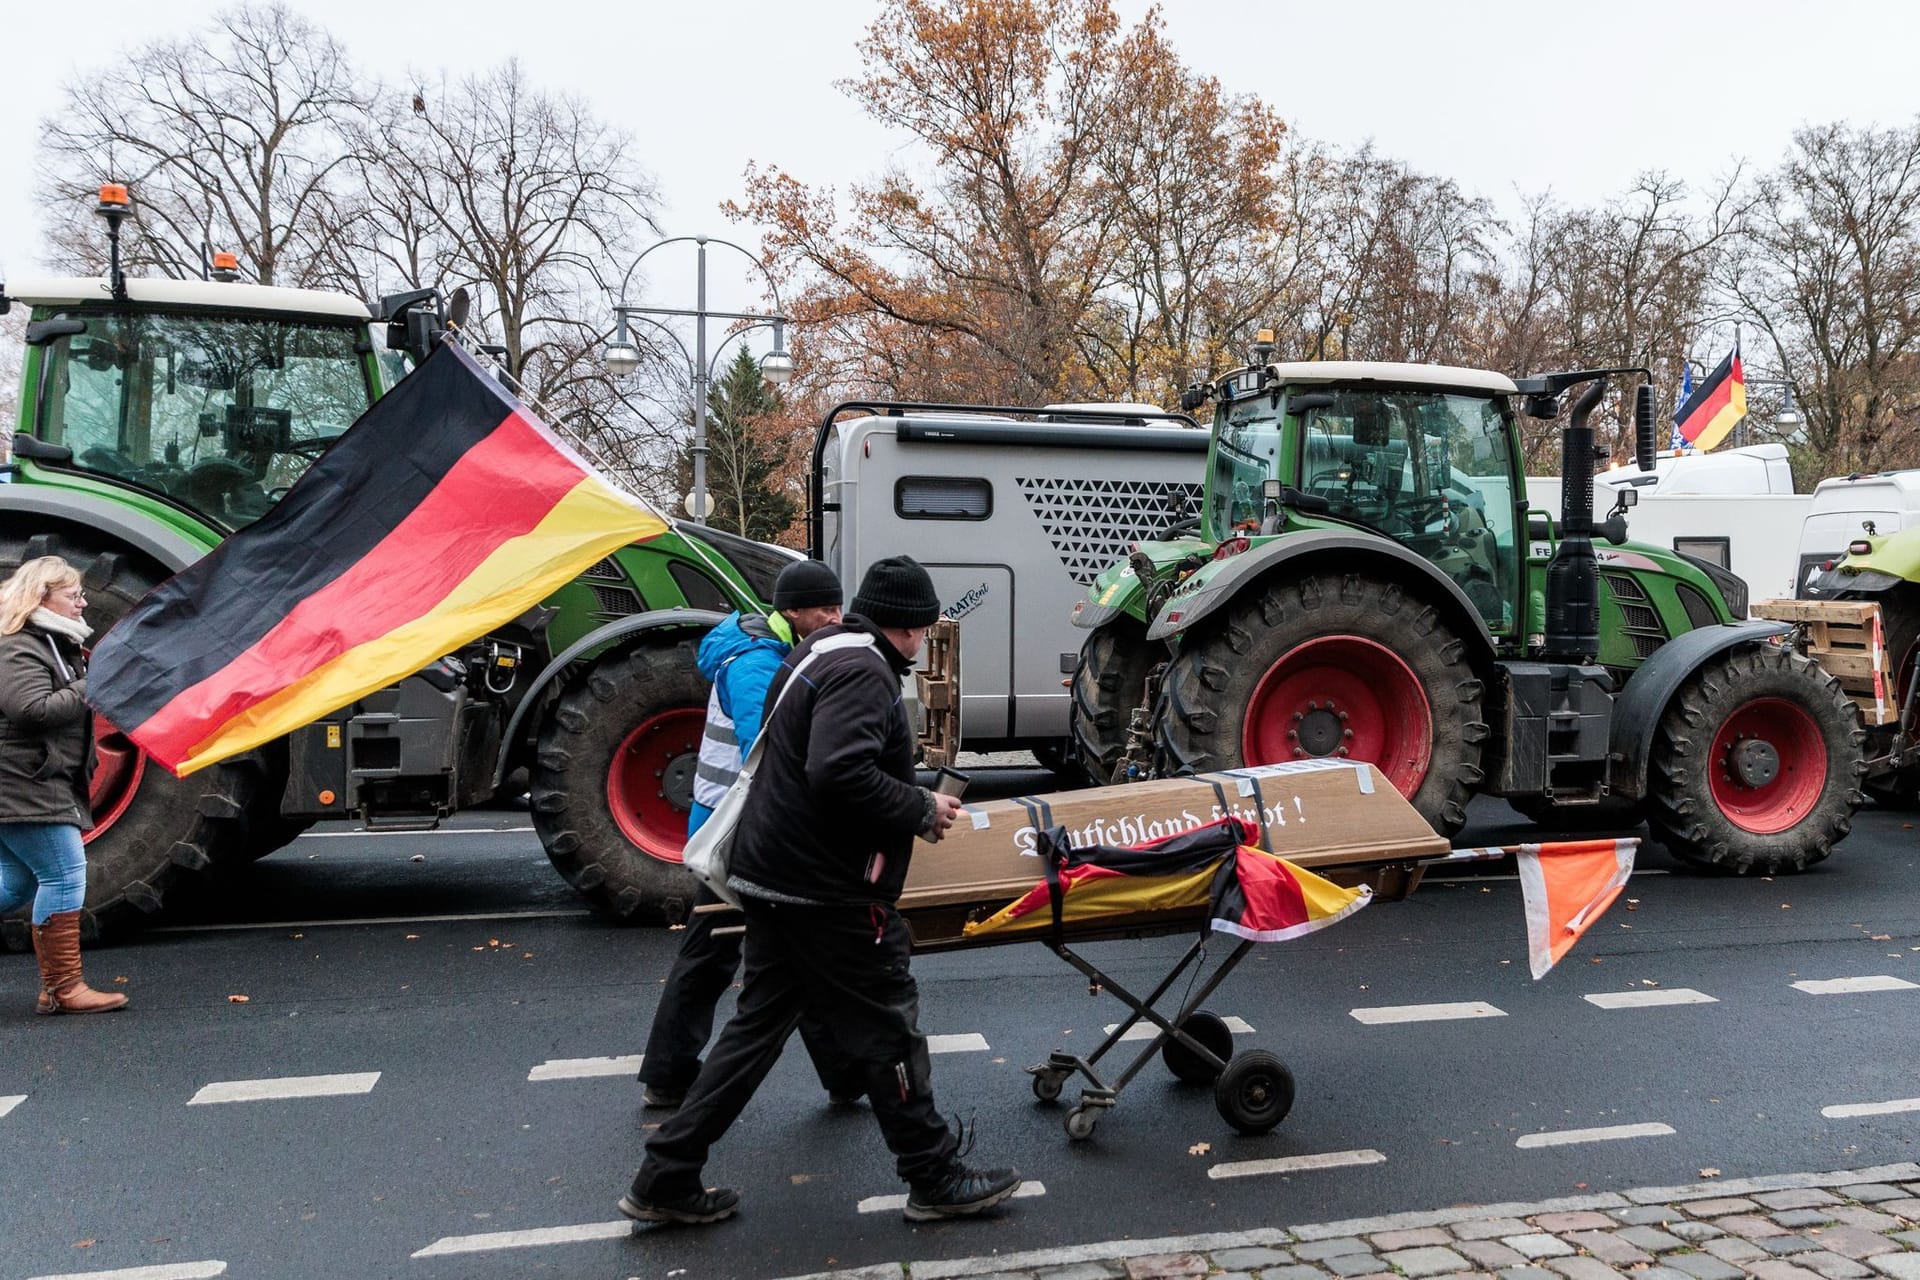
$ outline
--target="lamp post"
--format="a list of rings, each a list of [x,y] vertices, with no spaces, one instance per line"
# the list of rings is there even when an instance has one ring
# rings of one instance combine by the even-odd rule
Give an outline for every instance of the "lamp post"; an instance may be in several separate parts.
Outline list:
[[[784,348],[785,316],[777,312],[768,314],[709,310],[707,306],[707,246],[711,243],[734,249],[747,258],[766,279],[778,307],[779,302],[773,277],[753,254],[731,241],[707,236],[679,236],[657,241],[638,256],[623,278],[616,314],[616,334],[603,353],[603,366],[616,377],[628,376],[638,368],[642,354],[627,332],[629,319],[640,319],[669,334],[688,361],[694,393],[693,490],[689,497],[694,520],[704,523],[707,512],[707,400],[712,371],[707,354],[706,320],[713,318],[751,322],[719,345],[755,328],[771,326],[774,331],[774,347],[760,362],[762,376],[773,386],[785,385],[792,377],[794,364]],[[635,270],[648,255],[664,246],[689,241],[698,245],[697,296],[694,310],[631,306],[626,303],[626,289]],[[666,325],[649,317],[689,317],[695,320],[696,350],[692,355]]]

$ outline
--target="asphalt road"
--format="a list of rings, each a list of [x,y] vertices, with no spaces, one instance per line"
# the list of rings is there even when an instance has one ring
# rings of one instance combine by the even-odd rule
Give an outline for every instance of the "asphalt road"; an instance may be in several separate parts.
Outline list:
[[[1245,1026],[1235,1045],[1279,1052],[1299,1080],[1293,1115],[1265,1138],[1233,1135],[1204,1088],[1182,1085],[1151,1063],[1084,1144],[1065,1140],[1059,1107],[1036,1104],[1022,1069],[1055,1048],[1086,1049],[1125,1011],[1036,944],[917,960],[942,1107],[977,1124],[980,1158],[1015,1163],[1045,1190],[987,1221],[915,1227],[865,1201],[901,1192],[866,1108],[832,1112],[793,1051],[708,1166],[710,1178],[742,1190],[741,1217],[717,1228],[628,1231],[614,1211],[650,1123],[624,1057],[638,1054],[674,933],[611,928],[581,912],[513,811],[470,815],[434,835],[310,834],[132,944],[92,952],[88,975],[99,986],[124,976],[134,1007],[110,1018],[34,1019],[30,957],[0,958],[0,1276],[66,1275],[141,1266],[252,1277],[784,1276],[902,1257],[946,1257],[1661,1184],[1914,1160],[1920,1112],[1880,1106],[1920,1097],[1920,908],[1914,893],[1918,834],[1903,816],[1867,809],[1835,859],[1800,878],[1731,881],[1682,873],[1657,847],[1644,850],[1630,890],[1559,970],[1530,982],[1518,883],[1498,872],[1439,881],[1306,940],[1257,948],[1210,1003]],[[1186,942],[1170,937],[1087,948],[1123,984],[1150,987]],[[1481,801],[1460,844],[1511,841],[1523,832],[1502,804]],[[323,1076],[326,1096],[246,1098]]]

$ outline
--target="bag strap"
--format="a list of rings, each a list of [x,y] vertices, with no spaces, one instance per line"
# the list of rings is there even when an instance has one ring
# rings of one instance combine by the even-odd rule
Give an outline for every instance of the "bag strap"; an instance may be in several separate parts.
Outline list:
[[[864,633],[844,632],[821,640],[794,667],[762,719],[762,727],[742,764],[742,773],[750,775],[755,771],[775,713],[785,696],[815,659],[826,654],[852,649],[874,647],[873,637]]]

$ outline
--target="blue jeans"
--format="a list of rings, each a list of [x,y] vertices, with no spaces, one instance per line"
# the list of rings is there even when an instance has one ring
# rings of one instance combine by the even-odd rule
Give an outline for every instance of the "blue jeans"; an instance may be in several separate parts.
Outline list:
[[[81,909],[85,897],[86,863],[81,830],[75,825],[44,823],[0,823],[0,914],[11,912],[32,899],[32,923],[44,925],[52,914]]]

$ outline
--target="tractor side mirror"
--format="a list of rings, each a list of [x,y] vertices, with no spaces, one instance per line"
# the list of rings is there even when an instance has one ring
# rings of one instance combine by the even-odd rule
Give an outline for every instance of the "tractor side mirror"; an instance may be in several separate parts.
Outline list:
[[[86,320],[76,318],[60,317],[50,319],[30,321],[26,328],[24,340],[29,346],[39,346],[48,344],[61,337],[76,336],[89,332]]]
[[[1654,388],[1650,382],[1644,382],[1635,388],[1634,414],[1636,459],[1640,470],[1645,473],[1655,470],[1657,449],[1654,421]]]
[[[1316,392],[1292,396],[1287,399],[1285,411],[1288,416],[1301,416],[1312,410],[1331,408],[1336,402],[1336,398],[1332,393]]]

